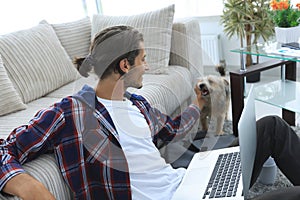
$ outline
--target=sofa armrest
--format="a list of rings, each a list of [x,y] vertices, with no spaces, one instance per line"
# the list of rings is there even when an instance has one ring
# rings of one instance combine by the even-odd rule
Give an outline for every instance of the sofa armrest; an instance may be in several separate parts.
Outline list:
[[[189,17],[189,18],[176,19],[173,24],[172,32],[171,47],[170,59],[169,64],[172,65],[177,65],[185,67],[189,69],[192,75],[193,83],[197,80],[196,79],[203,75],[202,53],[201,44],[200,26],[198,20],[194,18]]]

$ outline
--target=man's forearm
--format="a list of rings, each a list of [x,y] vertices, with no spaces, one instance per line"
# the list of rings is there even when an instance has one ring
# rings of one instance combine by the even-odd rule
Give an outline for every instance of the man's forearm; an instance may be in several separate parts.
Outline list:
[[[27,187],[32,184],[37,184],[34,182],[38,181],[31,176],[27,174],[23,173],[22,173],[15,176],[7,182],[3,189],[3,192],[13,195],[18,196],[20,197],[23,189],[24,192],[26,192],[26,187]]]
[[[8,181],[5,185],[3,189],[3,192],[22,198],[23,200],[30,199],[34,200],[35,199],[46,199],[53,200],[55,199],[53,195],[47,190],[43,184],[31,176],[27,174],[23,173],[17,175]]]

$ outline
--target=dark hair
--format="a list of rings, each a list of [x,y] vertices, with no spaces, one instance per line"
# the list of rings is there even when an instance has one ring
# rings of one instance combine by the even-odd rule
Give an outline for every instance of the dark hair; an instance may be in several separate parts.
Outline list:
[[[143,35],[138,31],[132,27],[128,26],[121,25],[117,26],[113,26],[105,29],[96,34],[90,47],[90,54],[83,58],[75,58],[74,63],[81,75],[87,77],[89,72],[93,69],[98,76],[103,79],[108,76],[114,72],[119,72],[122,76],[124,73],[120,68],[119,63],[122,59],[126,58],[130,65],[134,65],[134,60],[138,55],[140,51],[140,42],[143,41]]]

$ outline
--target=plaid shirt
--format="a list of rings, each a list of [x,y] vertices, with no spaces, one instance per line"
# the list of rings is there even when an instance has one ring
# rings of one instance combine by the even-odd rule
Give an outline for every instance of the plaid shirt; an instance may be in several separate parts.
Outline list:
[[[117,131],[107,111],[103,105],[97,101],[94,90],[88,86],[84,86],[82,90],[76,95],[67,97],[61,101],[46,109],[40,110],[33,118],[28,125],[22,126],[15,129],[6,140],[2,140],[0,146],[0,189],[2,189],[8,180],[20,173],[24,173],[23,164],[36,158],[40,155],[45,153],[54,152],[62,175],[67,183],[74,193],[74,199],[131,199],[131,193],[128,166],[124,153],[120,145]],[[157,146],[160,141],[170,141],[177,135],[183,135],[192,128],[199,116],[199,108],[194,105],[189,106],[181,115],[173,119],[163,114],[156,109],[151,107],[147,101],[141,96],[127,93],[129,98],[140,110],[149,125],[153,137],[153,141]]]

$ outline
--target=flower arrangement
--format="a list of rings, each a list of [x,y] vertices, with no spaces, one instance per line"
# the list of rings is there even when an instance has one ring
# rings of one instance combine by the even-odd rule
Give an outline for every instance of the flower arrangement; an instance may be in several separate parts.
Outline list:
[[[295,8],[291,5],[289,0],[271,0],[270,5],[271,11],[270,13],[274,24],[278,27],[283,27],[285,28],[298,26],[300,23],[300,3],[297,3]]]

